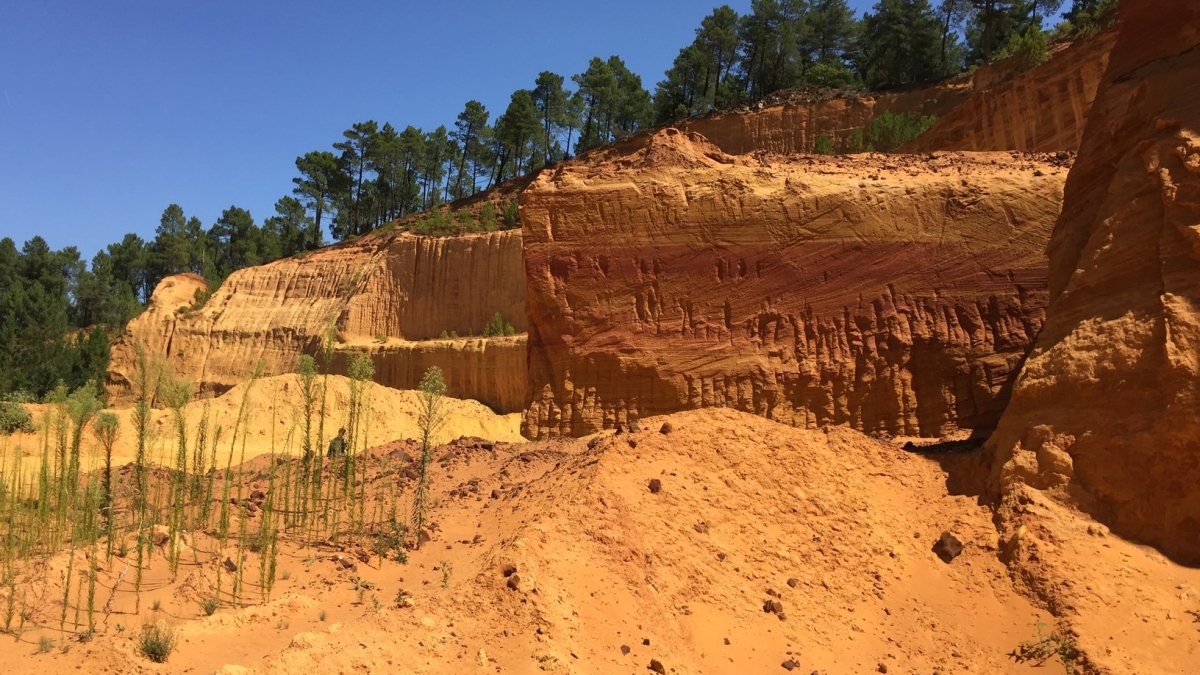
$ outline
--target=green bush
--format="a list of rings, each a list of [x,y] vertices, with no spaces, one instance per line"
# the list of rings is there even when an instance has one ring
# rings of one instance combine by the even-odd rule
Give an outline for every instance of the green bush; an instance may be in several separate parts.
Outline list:
[[[863,129],[854,129],[847,138],[847,151],[852,154],[862,153],[868,149],[865,143]]]
[[[433,212],[430,216],[420,219],[413,225],[412,230],[415,234],[430,236],[445,236],[456,234],[458,229],[448,212],[438,209]]]
[[[20,432],[30,433],[34,431],[31,414],[19,403],[3,399],[0,403],[0,433],[9,434]]]
[[[835,155],[835,148],[831,139],[827,135],[822,134],[815,141],[813,150],[814,154],[825,155]]]
[[[165,621],[159,621],[155,623],[144,625],[139,641],[139,651],[147,658],[156,663],[165,663],[177,643],[177,635],[174,629],[167,625]]]
[[[485,327],[483,333],[483,337],[491,337],[509,335],[515,334],[515,330],[511,323],[505,322],[500,312],[496,312],[491,320]]]
[[[1047,34],[1034,25],[1024,33],[1015,33],[1001,51],[997,53],[996,59],[1001,59],[1011,57],[1015,58],[1019,70],[1023,71],[1028,70],[1041,64],[1049,58]]]
[[[937,118],[933,115],[921,118],[910,113],[896,114],[888,111],[873,120],[867,130],[868,145],[878,151],[888,153],[896,151],[903,145],[916,138],[933,126]]]
[[[483,204],[480,210],[479,220],[484,230],[489,231],[494,231],[498,229],[497,222],[497,214],[495,206],[493,202],[489,200]]]
[[[810,85],[834,88],[844,88],[854,83],[854,73],[844,64],[834,64],[823,62],[818,62],[810,67],[804,75],[805,82]]]
[[[514,229],[520,226],[520,217],[518,200],[514,199],[504,206],[502,217],[504,229]]]

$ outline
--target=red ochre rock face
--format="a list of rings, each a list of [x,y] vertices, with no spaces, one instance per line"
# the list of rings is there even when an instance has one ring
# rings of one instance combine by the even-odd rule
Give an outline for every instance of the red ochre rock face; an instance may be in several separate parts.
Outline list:
[[[1015,385],[1012,401],[988,446],[995,455],[991,489],[994,496],[1018,499],[1025,488],[1044,490],[1102,520],[1119,534],[1151,543],[1176,559],[1193,564],[1200,560],[1200,392],[1200,48],[1200,7],[1194,2],[1169,0],[1121,3],[1118,40],[1091,110],[1077,160],[1066,183],[1063,209],[1053,232],[1049,253],[1051,299],[1045,325]]]
[[[1060,206],[1066,168],[1047,156],[1004,153],[835,157],[729,156],[698,135],[668,130],[612,146],[583,160],[543,172],[522,197],[526,275],[530,404],[522,431],[529,437],[586,434],[649,415],[710,406],[732,407],[803,427],[843,423],[865,431],[931,436],[996,426],[1014,377],[1044,320],[1048,276],[1044,250]]]

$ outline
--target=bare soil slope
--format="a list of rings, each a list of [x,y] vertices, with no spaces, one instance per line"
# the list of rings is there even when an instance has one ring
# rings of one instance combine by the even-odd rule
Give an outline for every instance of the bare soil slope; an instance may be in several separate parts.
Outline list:
[[[204,618],[197,602],[209,595],[219,562],[232,553],[197,533],[196,554],[185,553],[179,581],[171,582],[161,556],[154,559],[138,616],[127,580],[103,633],[65,653],[35,654],[42,634],[69,645],[73,632],[59,633],[54,570],[65,568],[65,553],[50,561],[45,585],[30,579],[28,589],[47,598],[18,641],[0,641],[8,672],[194,672],[325,672],[459,673],[480,671],[514,673],[645,672],[656,661],[674,673],[783,672],[785,662],[805,673],[1037,672],[1006,655],[1033,634],[1040,611],[1013,590],[998,556],[989,512],[969,496],[948,494],[945,473],[935,462],[849,430],[803,431],[742,413],[713,409],[648,420],[636,432],[517,446],[465,440],[439,450],[434,471],[434,539],[402,565],[353,546],[302,551],[286,545],[272,601],[261,607],[223,608]],[[166,666],[153,666],[137,655],[132,633],[154,618],[177,625],[182,641]],[[395,444],[376,449],[370,490],[386,494],[398,479],[402,495],[411,495],[412,483],[401,468],[415,446]],[[946,564],[930,548],[945,529],[964,542],[963,554]],[[124,563],[118,561],[100,580],[102,600]],[[249,573],[247,598],[259,600]],[[258,556],[249,555],[246,569],[258,570]]]

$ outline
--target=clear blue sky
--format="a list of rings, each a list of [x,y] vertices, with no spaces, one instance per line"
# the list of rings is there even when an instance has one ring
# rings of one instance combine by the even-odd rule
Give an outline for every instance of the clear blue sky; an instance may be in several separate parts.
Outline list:
[[[427,2],[368,0],[325,1],[125,0],[0,0],[0,234],[21,243],[39,233],[55,248],[75,244],[86,259],[130,230],[150,240],[164,207],[175,202],[208,226],[231,204],[249,209],[258,222],[272,214],[274,201],[291,191],[295,157],[310,150],[327,149],[351,123],[368,119],[427,128],[451,124],[467,99],[480,99],[494,115],[503,110],[513,89],[531,87],[538,71],[551,70],[567,76],[582,71],[591,56],[620,55],[651,89],[718,0],[489,1]],[[740,13],[748,10],[749,0],[728,2]],[[851,0],[850,5],[861,12],[872,0]]]

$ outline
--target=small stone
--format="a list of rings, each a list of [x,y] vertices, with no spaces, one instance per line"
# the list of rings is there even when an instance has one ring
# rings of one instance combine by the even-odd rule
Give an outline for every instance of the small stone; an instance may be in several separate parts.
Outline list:
[[[781,602],[777,599],[771,599],[764,601],[763,610],[766,613],[773,613],[778,614],[783,612],[783,607]]]
[[[885,675],[888,671],[887,665],[883,663],[879,663],[877,666],[877,671],[880,673],[884,673]]]
[[[656,659],[651,659],[648,669],[652,671],[661,675],[665,675],[666,669],[660,661]]]
[[[769,587],[766,591],[767,596],[776,597],[780,597],[778,593],[773,589]]]
[[[793,577],[787,580],[787,585],[792,588],[796,588],[799,582],[797,578]]]
[[[517,570],[516,566],[511,564],[503,566],[502,573],[504,577],[511,577]]]
[[[650,639],[648,638],[644,638],[642,642],[643,646],[649,646],[650,644]]]
[[[640,426],[639,422],[635,420],[628,424],[628,430],[631,434],[640,431]]]
[[[788,671],[792,671],[800,665],[791,659],[788,659],[781,664],[781,667]]]
[[[723,552],[719,552],[717,555],[717,559],[722,562],[726,559],[727,555]]]
[[[709,525],[705,522],[695,523],[694,527],[695,531],[702,534],[707,534],[709,530]]]
[[[669,421],[664,422],[660,428],[660,434],[666,435],[672,433],[673,427]]]
[[[488,658],[484,649],[480,648],[478,652],[476,658],[476,664],[482,667],[488,665]]]
[[[731,643],[729,639],[728,637],[724,638],[724,644],[726,645],[730,645]]]
[[[507,587],[512,590],[518,590],[520,582],[520,577],[515,573],[508,577]]]
[[[630,653],[631,649],[628,645],[621,645],[620,650],[622,654],[623,655],[627,655]]]
[[[237,571],[237,566],[231,559],[227,557],[222,564],[227,571],[231,573]]]
[[[661,492],[662,488],[662,484],[660,479],[654,478],[649,481],[648,485],[649,491],[653,494],[657,494]]]
[[[490,494],[490,498],[493,499],[498,499],[500,498],[500,494],[499,490],[495,489],[493,489]]]
[[[948,564],[961,554],[963,549],[963,545],[950,531],[944,531],[932,548],[933,552],[944,562]]]

